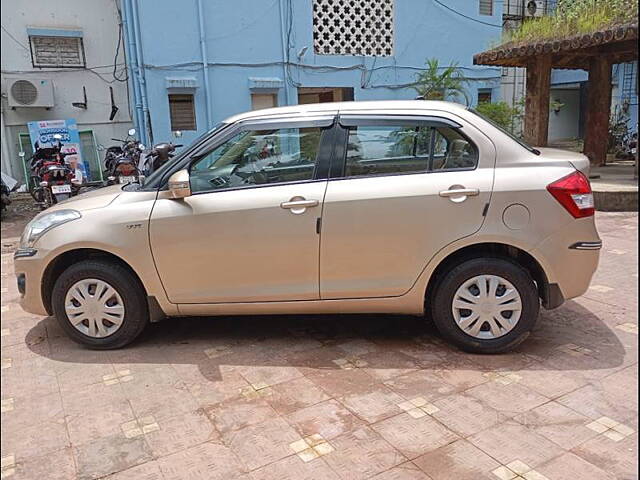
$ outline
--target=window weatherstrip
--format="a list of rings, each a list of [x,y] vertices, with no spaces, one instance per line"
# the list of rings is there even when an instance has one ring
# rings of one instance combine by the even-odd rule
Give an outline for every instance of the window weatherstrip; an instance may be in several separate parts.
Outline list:
[[[339,119],[340,125],[345,127],[354,126],[413,126],[436,127],[462,128],[461,124],[447,118],[434,116],[419,116],[397,115],[353,115],[341,113]]]

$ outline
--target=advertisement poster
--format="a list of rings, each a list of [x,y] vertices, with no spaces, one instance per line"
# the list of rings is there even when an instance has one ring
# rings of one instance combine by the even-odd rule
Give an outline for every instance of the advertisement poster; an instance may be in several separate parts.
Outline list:
[[[28,122],[28,126],[31,143],[34,151],[38,148],[51,147],[55,145],[58,141],[53,136],[60,133],[62,146],[61,151],[68,154],[65,158],[65,162],[75,171],[75,179],[83,183],[90,180],[88,165],[82,160],[82,156],[80,148],[80,139],[77,124],[75,119],[68,119],[64,120],[52,120]]]

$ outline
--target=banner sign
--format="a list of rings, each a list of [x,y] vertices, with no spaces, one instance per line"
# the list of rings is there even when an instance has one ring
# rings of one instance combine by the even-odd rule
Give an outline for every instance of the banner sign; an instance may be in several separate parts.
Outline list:
[[[53,135],[58,134],[62,137],[60,141],[62,145],[61,151],[67,154],[65,161],[75,172],[75,178],[81,182],[85,182],[90,180],[89,173],[89,166],[83,161],[80,146],[80,139],[77,124],[75,119],[68,119],[64,120],[52,120],[28,122],[29,135],[34,152],[39,148],[53,147],[57,142]]]

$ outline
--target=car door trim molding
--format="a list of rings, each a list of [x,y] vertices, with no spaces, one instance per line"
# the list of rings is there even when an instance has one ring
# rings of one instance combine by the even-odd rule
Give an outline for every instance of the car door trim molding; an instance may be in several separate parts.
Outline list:
[[[338,123],[342,126],[346,127],[351,126],[377,126],[390,125],[390,122],[395,122],[391,125],[409,125],[441,127],[446,127],[458,129],[462,128],[461,124],[448,118],[430,115],[404,115],[382,114],[378,115],[372,114],[355,114],[341,113],[338,118]]]

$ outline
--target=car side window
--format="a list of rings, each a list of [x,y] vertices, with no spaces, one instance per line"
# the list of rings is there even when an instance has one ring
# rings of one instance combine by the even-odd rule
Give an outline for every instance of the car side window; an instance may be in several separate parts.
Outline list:
[[[434,141],[432,170],[436,172],[443,171],[461,169],[472,169],[476,167],[478,162],[478,152],[476,147],[457,130],[449,127],[438,127],[434,129]]]
[[[345,169],[345,176],[349,177],[426,171],[428,167],[430,139],[431,132],[429,127],[413,126],[351,126],[348,131],[348,140]]]
[[[194,193],[258,185],[284,183],[309,180],[313,179],[322,129],[315,127],[307,128],[288,128],[265,130],[244,130],[205,154],[192,164],[190,171],[191,189]]]
[[[433,171],[437,172],[462,169],[474,169],[478,163],[478,151],[474,144],[456,129],[451,127],[418,125],[412,126],[385,126],[348,126],[348,140],[344,176],[349,177],[414,173]]]

